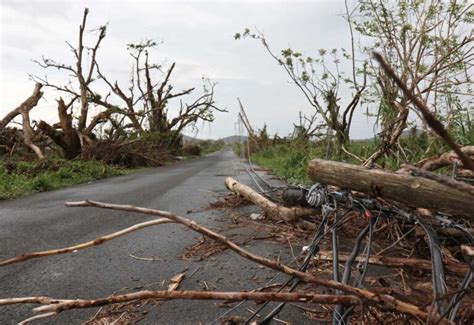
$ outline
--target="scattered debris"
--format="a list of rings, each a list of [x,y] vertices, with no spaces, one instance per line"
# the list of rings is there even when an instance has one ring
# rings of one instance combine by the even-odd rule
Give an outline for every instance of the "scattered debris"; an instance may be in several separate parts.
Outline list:
[[[197,257],[198,261],[207,259],[208,258],[227,249],[227,248],[223,246],[217,242],[210,240],[203,236],[198,243],[191,245],[193,246],[186,247],[183,254],[178,257],[179,259],[188,260]]]
[[[207,209],[214,209],[233,208],[248,205],[250,202],[241,196],[238,195],[234,193],[231,193],[219,198],[217,201],[213,202],[210,203]]]

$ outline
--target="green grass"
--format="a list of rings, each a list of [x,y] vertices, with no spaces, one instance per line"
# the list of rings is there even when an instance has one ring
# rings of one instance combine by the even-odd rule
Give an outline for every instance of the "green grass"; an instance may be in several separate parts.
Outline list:
[[[84,183],[109,177],[128,173],[129,171],[123,168],[113,167],[97,161],[86,161],[76,160],[70,161],[55,159],[38,162],[29,162],[9,160],[0,160],[0,200],[9,199],[26,195],[65,187],[77,184]]]
[[[343,153],[339,156],[332,150],[323,143],[299,143],[295,141],[287,141],[287,142],[271,146],[256,153],[251,155],[251,161],[256,164],[262,167],[271,169],[274,175],[280,177],[291,184],[299,184],[306,185],[312,183],[306,174],[308,161],[315,158],[319,158],[345,162],[355,164],[362,164],[359,160]],[[399,169],[402,163],[415,163],[423,158],[450,150],[434,138],[423,135],[399,139],[402,150],[398,150],[396,154],[381,158],[377,163],[390,171]],[[346,147],[353,154],[363,159],[367,158],[374,152],[378,145],[377,141],[373,140],[356,140],[350,142]]]

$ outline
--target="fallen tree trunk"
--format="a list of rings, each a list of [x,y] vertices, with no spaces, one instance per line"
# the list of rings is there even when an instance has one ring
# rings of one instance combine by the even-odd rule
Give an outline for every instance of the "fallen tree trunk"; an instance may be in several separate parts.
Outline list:
[[[403,268],[407,267],[431,271],[432,269],[432,263],[430,260],[415,258],[406,258],[398,257],[380,256],[375,255],[369,257],[368,263],[370,264],[391,267]],[[446,271],[452,274],[463,276],[469,271],[469,265],[461,263],[456,263],[445,261],[444,265],[445,271]],[[314,259],[322,261],[333,261],[333,255],[332,251],[319,251]],[[339,262],[345,262],[350,257],[350,253],[339,252],[338,256]],[[364,262],[365,258],[361,256],[357,256],[355,262]]]
[[[233,192],[241,196],[255,204],[261,207],[265,212],[265,213],[274,218],[281,219],[286,221],[290,221],[302,216],[313,215],[317,214],[319,212],[316,210],[311,208],[307,208],[295,207],[289,208],[275,203],[269,200],[249,187],[236,181],[236,180],[228,176],[225,180],[225,184],[228,189]]]
[[[398,174],[381,170],[369,169],[363,167],[350,164],[318,159],[314,159],[309,162],[308,169],[308,175],[315,182],[319,182],[357,191],[374,196],[396,201],[414,207],[432,209],[455,215],[474,219],[474,196],[466,192],[461,191],[429,179],[407,175]]]

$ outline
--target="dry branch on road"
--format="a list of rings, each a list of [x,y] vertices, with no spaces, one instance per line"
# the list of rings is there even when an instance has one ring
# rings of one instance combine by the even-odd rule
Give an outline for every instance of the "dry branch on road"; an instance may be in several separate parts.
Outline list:
[[[69,253],[88,248],[105,243],[106,242],[125,235],[130,233],[134,231],[153,226],[166,223],[171,223],[174,222],[166,218],[162,218],[133,225],[133,226],[123,229],[117,232],[99,237],[91,241],[63,248],[29,253],[22,254],[12,258],[6,260],[0,261],[0,267],[3,266],[20,262],[35,258],[61,254]]]
[[[259,206],[264,210],[266,214],[273,218],[280,219],[286,221],[290,221],[294,220],[299,217],[303,216],[314,215],[318,214],[317,210],[310,208],[293,207],[289,208],[275,203],[269,200],[248,186],[245,185],[238,182],[234,179],[230,177],[225,179],[225,184],[228,189],[236,194],[241,196]]]
[[[173,299],[216,300],[239,301],[245,300],[264,301],[276,301],[314,303],[333,305],[335,304],[350,305],[356,305],[362,303],[358,297],[351,295],[336,295],[305,293],[288,293],[266,292],[219,292],[197,291],[178,291],[173,289],[164,291],[153,291],[147,290],[112,296],[104,298],[86,300],[82,299],[69,300],[63,299],[54,299],[46,297],[25,297],[5,299],[0,299],[0,305],[19,304],[43,304],[46,306],[36,307],[33,311],[40,312],[59,312],[73,309],[90,308],[136,300],[155,299]]]
[[[298,271],[279,262],[252,253],[239,246],[224,236],[202,226],[191,220],[169,212],[159,210],[127,205],[112,204],[87,200],[78,202],[67,202],[65,206],[72,207],[94,207],[153,215],[171,219],[222,244],[243,257],[254,262],[291,276],[293,276],[305,282],[312,283],[344,292],[348,294],[356,296],[371,305],[378,306],[383,309],[403,313],[425,321],[429,319],[439,320],[439,324],[451,324],[446,319],[442,319],[434,313],[425,311],[423,308],[397,299],[392,296],[384,294],[379,294],[366,290],[358,288],[335,281],[323,279],[307,273]]]
[[[34,297],[12,300],[18,303],[46,302],[47,306],[36,308],[35,311],[44,313],[57,312],[74,308],[84,308],[102,306],[108,304],[136,299],[159,298],[194,299],[209,299],[242,300],[252,299],[263,300],[281,299],[280,301],[311,301],[321,303],[344,305],[349,304],[355,305],[362,301],[371,306],[375,306],[385,310],[402,313],[424,321],[431,320],[439,320],[439,324],[449,324],[450,322],[435,315],[433,311],[428,311],[423,308],[401,300],[387,294],[382,294],[358,288],[336,281],[324,279],[309,273],[302,272],[280,263],[280,260],[272,260],[255,254],[241,247],[224,236],[198,224],[194,221],[170,212],[127,205],[112,204],[93,201],[82,201],[78,202],[66,202],[67,207],[93,207],[138,213],[162,217],[156,221],[164,220],[181,224],[218,242],[245,258],[259,264],[299,279],[304,282],[311,283],[340,291],[347,294],[334,296],[311,293],[305,296],[300,293],[296,293],[288,296],[274,296],[276,293],[268,293],[268,296],[251,296],[257,293],[248,293],[238,292],[230,296],[223,292],[220,297],[218,293],[200,292],[188,294],[177,291],[155,292],[148,291],[126,295],[116,296],[94,300],[78,300],[49,304],[48,298],[34,300]],[[0,304],[13,303],[8,299],[2,299]]]

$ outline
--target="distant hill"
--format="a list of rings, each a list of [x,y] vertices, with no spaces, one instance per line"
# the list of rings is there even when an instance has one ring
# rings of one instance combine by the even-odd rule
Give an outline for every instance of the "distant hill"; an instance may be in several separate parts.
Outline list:
[[[243,142],[247,140],[247,137],[245,136],[241,136],[233,135],[235,136],[230,136],[219,139],[223,141],[224,141],[225,144],[232,144],[239,143]]]
[[[198,138],[197,138],[182,134],[182,138],[183,142],[190,143],[198,143],[204,141],[206,141]]]
[[[231,144],[245,142],[247,138],[246,136],[235,136],[237,135],[225,137],[217,140],[209,139],[206,140],[193,137],[186,135],[182,135],[183,142],[187,143],[191,143],[193,144],[205,141],[213,141],[211,142],[218,141],[224,141],[225,144]]]

